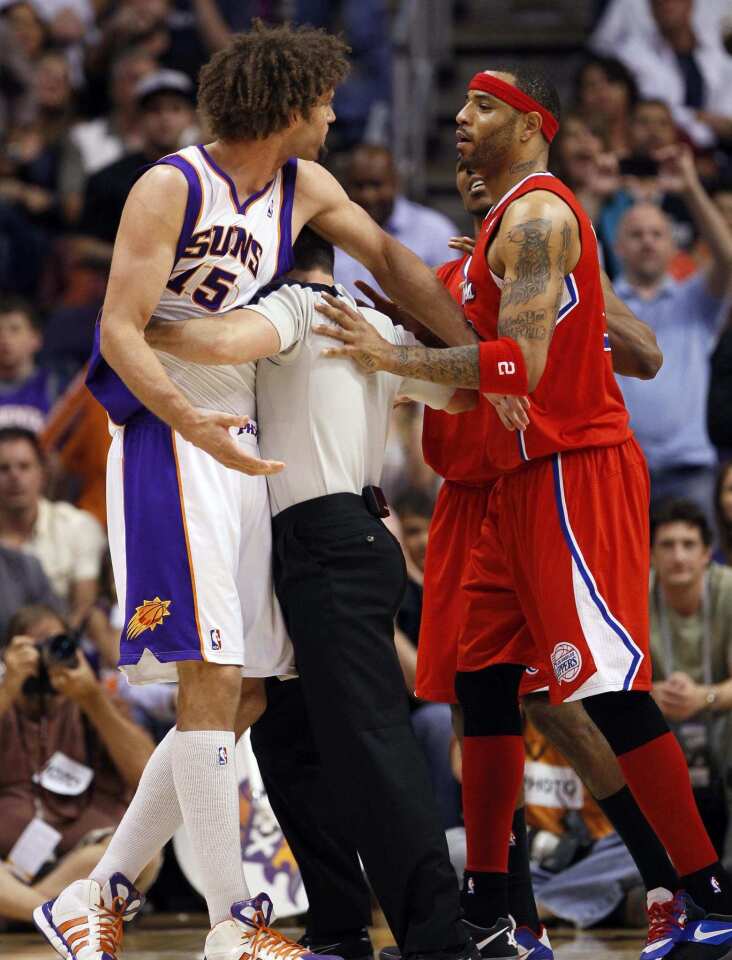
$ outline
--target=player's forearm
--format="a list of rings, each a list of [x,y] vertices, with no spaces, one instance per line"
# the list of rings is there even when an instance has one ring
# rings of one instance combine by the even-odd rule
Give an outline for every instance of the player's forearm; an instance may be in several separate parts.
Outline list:
[[[154,750],[154,745],[148,734],[140,727],[122,715],[101,687],[97,687],[89,700],[84,702],[81,706],[107,751],[121,777],[131,787],[137,787],[145,766]]]
[[[608,276],[602,271],[601,276],[605,305],[609,339],[612,351],[612,362],[615,373],[640,379],[651,379],[655,377],[663,363],[663,356],[658,346],[654,332],[648,325],[639,320],[615,292]]]
[[[418,346],[393,346],[384,357],[384,363],[381,368],[405,379],[412,378],[451,386],[478,389],[480,385],[480,373],[479,348],[477,344],[443,349]]]
[[[441,340],[450,346],[461,346],[475,343],[477,339],[474,331],[466,321],[461,310],[432,271],[414,254],[401,244],[387,237],[381,262],[373,265],[373,273],[382,288],[397,303],[412,314]]]
[[[209,365],[233,365],[251,362],[276,353],[280,347],[279,336],[271,322],[258,310],[239,309],[226,314],[213,317],[197,317],[179,322],[154,321],[145,329],[145,339],[153,347],[190,362]]]
[[[103,316],[101,330],[101,351],[104,358],[143,405],[154,414],[182,434],[196,418],[196,411],[172,382],[153,350],[146,342],[143,333],[133,322],[112,315]]]

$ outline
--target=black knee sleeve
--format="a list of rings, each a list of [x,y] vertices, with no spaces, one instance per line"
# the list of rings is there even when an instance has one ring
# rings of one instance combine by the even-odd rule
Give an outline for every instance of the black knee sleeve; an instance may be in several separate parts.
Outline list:
[[[585,710],[606,738],[616,756],[621,756],[669,732],[668,726],[659,708],[649,693],[644,691],[606,693],[583,700]]]
[[[525,667],[511,664],[501,664],[473,672],[457,672],[455,686],[457,697],[463,710],[465,736],[484,736],[521,735],[522,729],[518,692]]]

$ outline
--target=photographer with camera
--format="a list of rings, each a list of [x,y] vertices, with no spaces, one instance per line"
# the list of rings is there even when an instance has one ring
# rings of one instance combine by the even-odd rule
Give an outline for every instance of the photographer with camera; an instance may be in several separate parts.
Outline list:
[[[10,622],[6,640],[0,648],[4,670],[0,683],[0,854],[0,872],[0,918],[31,922],[33,909],[57,894],[70,882],[86,874],[97,861],[122,816],[154,747],[148,734],[127,718],[101,685],[79,647],[78,639],[53,609],[39,605],[20,608]],[[150,887],[160,863],[155,859],[137,880],[141,890]]]

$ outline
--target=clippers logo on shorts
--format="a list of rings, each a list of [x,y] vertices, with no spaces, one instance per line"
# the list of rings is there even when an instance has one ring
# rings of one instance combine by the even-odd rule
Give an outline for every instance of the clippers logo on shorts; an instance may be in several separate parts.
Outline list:
[[[475,298],[475,294],[473,285],[470,281],[466,280],[461,284],[462,290],[462,294],[461,301],[462,305],[473,300]]]
[[[218,754],[217,759],[218,765],[224,766],[228,764],[228,749],[224,746],[220,746],[218,749]]]
[[[220,630],[218,628],[210,629],[210,637],[211,649],[214,651],[220,651],[222,648],[222,642]]]
[[[503,360],[497,362],[498,375],[513,375],[516,371],[516,367],[514,361],[507,361]]]
[[[126,631],[128,639],[134,639],[147,630],[153,631],[162,624],[165,618],[171,615],[169,609],[173,601],[163,600],[158,596],[151,600],[145,600],[141,605],[137,606],[134,614],[130,619]]]
[[[555,675],[559,683],[566,682],[572,682],[580,673],[582,666],[582,657],[577,647],[572,644],[566,643],[561,643],[556,645],[551,655],[551,660]]]

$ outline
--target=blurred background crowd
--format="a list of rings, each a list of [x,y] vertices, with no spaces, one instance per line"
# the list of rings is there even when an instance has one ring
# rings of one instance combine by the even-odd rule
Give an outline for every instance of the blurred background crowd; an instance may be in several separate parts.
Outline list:
[[[195,81],[200,66],[254,17],[310,23],[346,34],[352,48],[353,72],[337,94],[327,162],[356,203],[433,267],[459,254],[447,242],[474,231],[455,185],[454,116],[475,70],[528,62],[548,70],[562,93],[564,119],[550,158],[551,169],[570,184],[592,216],[606,269],[622,299],[654,330],[666,361],[651,381],[621,380],[634,429],[649,460],[654,504],[651,603],[656,698],[685,746],[701,810],[728,865],[732,672],[732,195],[732,0],[247,0],[0,0],[0,634],[3,652],[0,708],[0,921],[24,922],[37,905],[98,859],[98,849],[120,818],[154,744],[174,722],[175,690],[170,686],[129,687],[115,672],[121,615],[114,591],[105,535],[106,416],[82,383],[124,199],[147,163],[206,137],[196,112]],[[580,926],[637,918],[639,877],[623,848],[573,772],[536,730],[527,730],[527,798],[537,887],[545,914]],[[408,690],[413,686],[425,546],[438,480],[421,453],[422,410],[413,403],[396,407],[382,482],[406,553],[410,582],[395,636]],[[459,765],[447,706],[413,702],[414,727],[426,752],[458,870],[461,853]],[[27,824],[39,815],[60,834],[52,854],[33,869],[19,869],[12,853]],[[190,893],[167,857],[152,902],[160,909],[189,903]],[[339,252],[335,278],[356,294],[363,270]],[[77,768],[49,763],[59,753]]]

